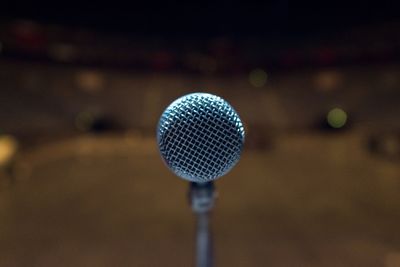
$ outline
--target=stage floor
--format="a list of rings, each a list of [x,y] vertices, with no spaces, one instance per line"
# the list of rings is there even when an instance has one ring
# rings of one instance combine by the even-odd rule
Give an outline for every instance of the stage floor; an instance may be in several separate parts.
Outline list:
[[[97,266],[193,266],[194,250],[194,218],[187,204],[187,183],[175,177],[163,164],[158,154],[154,138],[126,135],[83,136],[56,141],[21,151],[14,164],[12,179],[3,172],[0,195],[0,266],[8,267],[17,266]],[[400,167],[398,162],[384,160],[367,152],[362,132],[353,131],[335,135],[311,133],[286,134],[275,137],[272,148],[264,151],[245,150],[240,162],[229,174],[217,181],[218,198],[212,221],[215,243],[216,266],[322,266],[326,267],[349,266],[400,266],[400,234],[398,230],[400,219]]]

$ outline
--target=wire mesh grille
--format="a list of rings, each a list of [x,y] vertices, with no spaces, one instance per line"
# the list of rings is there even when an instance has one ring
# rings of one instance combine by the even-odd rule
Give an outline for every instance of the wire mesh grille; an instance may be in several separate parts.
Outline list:
[[[214,95],[203,93],[197,93],[184,96],[173,102],[164,112],[161,117],[158,125],[157,138],[160,152],[165,162],[172,171],[177,175],[187,180],[197,182],[205,182],[213,180],[227,173],[239,160],[244,141],[244,127],[238,115],[235,111],[226,101],[219,97]]]

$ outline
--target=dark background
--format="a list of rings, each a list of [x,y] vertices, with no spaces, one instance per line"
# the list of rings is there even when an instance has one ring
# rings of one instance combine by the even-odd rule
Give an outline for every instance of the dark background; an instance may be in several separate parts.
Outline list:
[[[194,255],[194,218],[187,203],[187,183],[174,176],[161,162],[155,140],[156,123],[165,107],[180,95],[201,91],[220,95],[233,105],[245,123],[246,142],[241,161],[231,172],[216,182],[219,197],[213,214],[216,266],[400,266],[400,237],[397,230],[400,219],[400,64],[400,18],[396,2],[276,1],[257,3],[229,1],[190,3],[186,2],[104,3],[84,3],[60,2],[47,4],[5,1],[0,11],[0,266],[192,266]]]
[[[394,1],[308,1],[304,2],[292,1],[204,1],[198,2],[176,1],[153,1],[129,3],[120,2],[90,3],[77,3],[73,1],[67,2],[40,4],[40,1],[35,3],[23,2],[5,1],[1,13],[4,19],[24,18],[43,23],[50,23],[61,24],[66,26],[85,27],[114,33],[119,32],[129,35],[135,35],[148,36],[157,35],[165,38],[178,37],[182,39],[202,37],[212,37],[216,35],[228,35],[232,37],[252,36],[269,38],[273,35],[291,39],[296,38],[301,39],[308,35],[317,33],[323,35],[343,30],[351,26],[372,25],[395,20],[399,17],[397,10],[398,4]]]

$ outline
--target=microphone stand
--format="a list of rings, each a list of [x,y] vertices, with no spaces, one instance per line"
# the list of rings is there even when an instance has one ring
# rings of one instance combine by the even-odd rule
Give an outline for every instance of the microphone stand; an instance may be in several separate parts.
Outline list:
[[[211,234],[209,227],[209,216],[210,212],[214,205],[214,201],[216,196],[213,182],[209,182],[201,183],[191,182],[189,192],[189,200],[193,211],[196,215],[197,222],[196,223],[197,230],[196,233],[196,267],[213,267],[212,239]]]

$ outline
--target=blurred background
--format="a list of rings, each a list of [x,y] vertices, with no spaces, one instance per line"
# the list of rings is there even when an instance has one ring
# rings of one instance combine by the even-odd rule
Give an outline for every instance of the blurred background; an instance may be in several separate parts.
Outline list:
[[[352,3],[332,1],[301,3],[285,0],[260,3],[243,3],[239,1],[188,3],[162,3],[154,2],[126,5],[117,2],[95,5],[60,2],[53,6],[5,2],[0,11],[0,266],[193,266],[194,250],[194,217],[187,202],[187,183],[174,176],[162,163],[155,142],[156,123],[165,107],[178,97],[191,92],[208,92],[221,96],[233,105],[245,122],[247,137],[241,161],[229,174],[217,181],[219,196],[213,216],[216,266],[400,266],[400,55],[400,25],[399,6],[392,2],[381,1]]]

